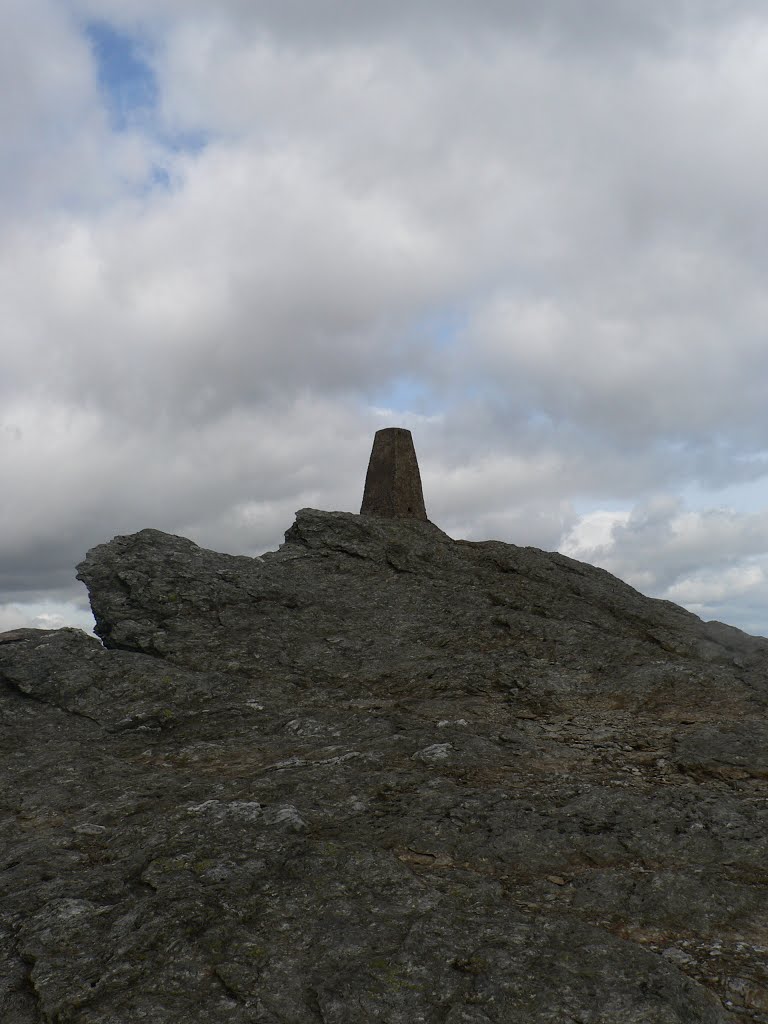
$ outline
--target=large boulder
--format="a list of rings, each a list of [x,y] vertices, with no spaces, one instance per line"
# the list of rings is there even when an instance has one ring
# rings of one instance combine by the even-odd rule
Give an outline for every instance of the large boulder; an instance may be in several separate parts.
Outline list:
[[[78,569],[90,593],[99,640],[73,629],[0,633],[0,764],[6,813],[0,825],[0,1020],[9,1024],[103,1024],[223,1021],[235,1024],[508,1024],[706,1024],[768,1020],[768,719],[767,642],[643,596],[603,571],[556,554],[504,544],[453,541],[428,521],[301,510],[281,549],[255,559],[209,552],[182,538],[148,530],[93,548]]]

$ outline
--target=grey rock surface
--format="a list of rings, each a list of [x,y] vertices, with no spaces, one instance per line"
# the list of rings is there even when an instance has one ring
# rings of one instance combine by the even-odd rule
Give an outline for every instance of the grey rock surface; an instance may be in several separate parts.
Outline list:
[[[0,633],[0,760],[4,810],[0,827],[0,1020],[5,1024],[98,1024],[216,1022],[239,1024],[717,1024],[768,1020],[768,641],[698,618],[669,603],[646,598],[607,573],[556,554],[504,544],[455,542],[430,523],[307,510],[300,511],[280,550],[256,559],[207,552],[185,539],[147,530],[92,549],[78,570],[89,591],[101,641],[73,629]]]

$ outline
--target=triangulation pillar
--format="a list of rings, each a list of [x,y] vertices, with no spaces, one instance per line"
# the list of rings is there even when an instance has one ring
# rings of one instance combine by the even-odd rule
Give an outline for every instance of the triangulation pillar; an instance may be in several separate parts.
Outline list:
[[[410,430],[392,427],[379,430],[375,435],[366,477],[361,514],[395,518],[410,518],[426,521],[427,519],[418,464]]]

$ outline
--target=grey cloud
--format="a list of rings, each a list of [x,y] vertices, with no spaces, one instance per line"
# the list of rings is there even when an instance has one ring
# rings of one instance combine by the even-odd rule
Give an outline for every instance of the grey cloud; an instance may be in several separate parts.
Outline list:
[[[337,175],[361,196],[387,194],[391,209],[421,232],[431,252],[449,253],[453,259],[431,264],[432,280],[442,282],[443,294],[472,310],[476,336],[463,339],[463,361],[452,372],[461,385],[473,375],[478,387],[507,389],[516,400],[616,436],[628,447],[659,436],[701,444],[726,416],[744,445],[754,448],[764,443],[760,408],[765,367],[762,253],[749,239],[766,236],[761,195],[767,154],[760,142],[762,58],[749,33],[736,34],[714,52],[661,53],[638,67],[560,65],[536,48],[525,50],[514,39],[490,53],[477,53],[455,67],[425,64],[391,47],[324,57],[317,63],[262,46],[249,49],[242,78],[264,83],[241,109],[230,101],[232,64],[216,59],[206,98],[192,102],[196,87],[179,89],[189,106],[246,131],[253,116],[267,137],[277,111],[286,131],[311,141]],[[501,302],[509,305],[511,323],[493,324]],[[541,337],[541,313],[554,312],[548,335]],[[183,60],[175,68],[180,83],[193,79]],[[439,301],[439,286],[428,299]],[[280,79],[274,91],[265,82]]]
[[[482,33],[534,33],[571,49],[594,50],[614,43],[634,48],[664,45],[664,40],[695,28],[719,26],[740,18],[759,17],[765,12],[757,0],[746,0],[737,7],[722,0],[700,0],[694,5],[687,0],[649,0],[641,5],[631,0],[582,0],[577,5],[567,0],[478,0],[470,5],[460,0],[394,0],[386,5],[367,0],[352,4],[339,0],[224,0],[216,6],[216,16],[244,27],[253,26],[293,42],[329,45],[333,42],[368,41],[390,35],[409,40],[425,35],[433,44],[455,34],[475,41]],[[121,20],[128,24],[152,16],[204,18],[211,21],[211,6],[202,0],[78,0],[79,10]]]
[[[191,167],[183,190],[175,198],[128,205],[124,211],[85,225],[64,224],[51,236],[50,228],[33,229],[21,245],[15,238],[0,252],[0,263],[9,286],[6,315],[18,330],[3,386],[9,388],[49,386],[88,407],[107,406],[111,414],[144,422],[149,413],[162,420],[216,419],[233,406],[269,401],[300,389],[336,394],[365,388],[374,377],[381,387],[407,363],[417,369],[421,355],[408,346],[407,325],[423,305],[439,300],[441,269],[450,264],[432,239],[384,197],[352,197],[310,163],[291,168],[247,152],[214,153]],[[47,272],[46,302],[39,303],[40,267]],[[41,363],[51,371],[41,378]]]
[[[373,416],[361,418],[356,408],[321,399],[306,398],[235,411],[218,421],[169,431],[136,424],[122,439],[103,416],[89,416],[78,423],[78,412],[70,408],[26,425],[15,452],[0,448],[0,475],[15,484],[5,492],[0,523],[0,590],[4,601],[39,600],[46,588],[72,594],[80,591],[74,581],[74,568],[88,548],[117,534],[134,532],[148,525],[189,536],[204,545],[251,555],[278,546],[298,507],[309,505],[357,511],[372,433],[379,424]]]
[[[635,572],[654,572],[654,587],[662,591],[672,586],[683,577],[702,569],[721,569],[743,558],[768,552],[768,517],[765,513],[741,515],[726,509],[713,509],[695,513],[686,510],[679,499],[656,501],[636,508],[626,523],[616,524],[611,542],[625,567],[632,563]]]
[[[681,603],[703,617],[724,620],[764,635],[768,630],[768,508],[756,513],[740,513],[726,507],[692,510],[676,495],[660,496],[634,507],[630,513],[593,513],[579,519],[561,541],[564,553],[598,564],[632,583],[645,593]]]

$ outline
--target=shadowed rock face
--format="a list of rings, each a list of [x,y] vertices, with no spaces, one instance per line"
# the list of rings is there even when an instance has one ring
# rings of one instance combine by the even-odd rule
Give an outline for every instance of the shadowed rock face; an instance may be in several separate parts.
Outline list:
[[[361,514],[395,518],[409,518],[423,521],[427,520],[419,469],[411,433],[403,428],[386,428],[376,432],[367,472],[361,509]]]
[[[607,573],[556,554],[504,544],[455,542],[430,523],[304,509],[279,550],[256,559],[216,553],[151,529],[95,547],[80,566],[104,643],[73,629],[0,633],[0,774],[5,813],[0,819],[0,1020],[5,1024],[121,1024],[125,1022],[269,1024],[510,1024],[738,1024],[768,1021],[768,692],[765,641],[719,624],[707,624],[672,603],[649,600]]]

